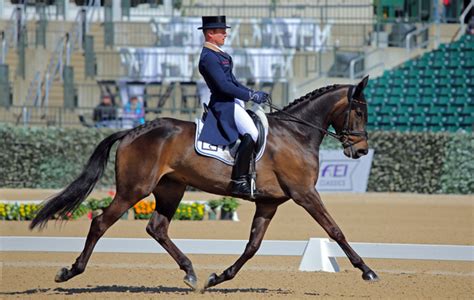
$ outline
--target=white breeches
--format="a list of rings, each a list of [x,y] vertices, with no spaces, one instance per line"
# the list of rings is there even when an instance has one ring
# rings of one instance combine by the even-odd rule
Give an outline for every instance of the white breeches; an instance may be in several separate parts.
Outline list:
[[[250,134],[254,142],[256,142],[258,138],[258,131],[252,119],[246,111],[244,107],[245,107],[245,103],[241,100],[235,99],[234,117],[237,128],[239,133],[243,135],[247,133]]]

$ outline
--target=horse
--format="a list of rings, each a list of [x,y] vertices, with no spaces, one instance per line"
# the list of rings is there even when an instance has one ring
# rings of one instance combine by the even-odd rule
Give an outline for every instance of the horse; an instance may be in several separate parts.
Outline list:
[[[113,144],[120,141],[116,151],[115,171],[116,175],[116,193],[110,206],[92,220],[83,250],[70,269],[61,267],[55,278],[55,282],[64,282],[84,272],[89,259],[97,242],[110,227],[129,209],[140,200],[151,194],[155,197],[156,207],[145,230],[168,252],[185,273],[184,283],[197,291],[197,278],[191,261],[172,241],[168,235],[168,227],[188,185],[217,195],[229,195],[229,189],[232,167],[214,159],[198,155],[194,149],[194,138],[196,127],[194,123],[170,118],[158,118],[135,128],[114,133],[102,140],[94,150],[81,174],[63,190],[45,202],[29,226],[43,228],[48,220],[55,216],[65,216],[85,200],[103,173]],[[281,204],[291,199],[306,210],[324,229],[330,237],[338,243],[354,267],[360,269],[364,280],[377,281],[378,277],[348,243],[343,233],[326,209],[315,187],[318,177],[320,143],[328,132],[340,139],[345,156],[356,159],[368,153],[368,137],[365,128],[367,121],[367,104],[363,93],[368,81],[366,77],[356,85],[332,85],[315,90],[295,100],[279,111],[267,114],[269,129],[266,149],[262,157],[256,164],[258,193],[255,198],[243,198],[255,202],[256,207],[249,240],[243,253],[234,264],[220,274],[212,273],[204,284],[204,290],[234,278],[241,268],[257,252],[270,222]],[[331,125],[337,133],[327,131]]]

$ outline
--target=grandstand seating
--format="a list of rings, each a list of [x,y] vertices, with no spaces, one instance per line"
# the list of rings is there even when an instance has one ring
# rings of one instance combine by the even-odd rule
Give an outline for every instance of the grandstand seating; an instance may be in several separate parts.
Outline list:
[[[474,124],[474,35],[465,35],[458,41],[448,44],[442,44],[437,50],[429,52],[415,59],[406,62],[398,68],[387,71],[380,77],[370,81],[366,94],[369,118],[368,128],[374,130],[423,131],[446,131],[455,132],[461,130],[472,132]]]

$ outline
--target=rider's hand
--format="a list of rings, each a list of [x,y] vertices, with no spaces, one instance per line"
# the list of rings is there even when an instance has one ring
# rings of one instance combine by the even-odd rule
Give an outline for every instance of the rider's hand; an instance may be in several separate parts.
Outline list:
[[[250,100],[258,104],[262,104],[266,102],[267,102],[269,95],[268,93],[261,91],[254,91],[251,95]]]

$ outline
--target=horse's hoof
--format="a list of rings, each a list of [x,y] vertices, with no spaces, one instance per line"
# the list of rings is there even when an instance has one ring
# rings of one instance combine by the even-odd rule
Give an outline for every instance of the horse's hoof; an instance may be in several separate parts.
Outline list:
[[[362,278],[366,281],[374,282],[379,281],[379,278],[375,272],[371,270],[368,271],[362,274]]]
[[[60,269],[56,275],[54,280],[59,283],[62,282],[64,282],[68,280],[66,276],[68,272],[68,269],[63,267],[63,268]]]
[[[218,276],[214,273],[212,273],[209,277],[204,287],[204,289],[207,289],[208,288],[216,285],[217,277]]]
[[[197,278],[193,275],[186,275],[183,280],[185,284],[189,286],[189,287],[195,291],[197,290]]]

